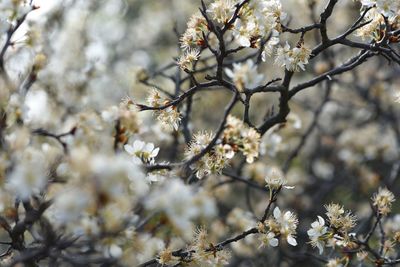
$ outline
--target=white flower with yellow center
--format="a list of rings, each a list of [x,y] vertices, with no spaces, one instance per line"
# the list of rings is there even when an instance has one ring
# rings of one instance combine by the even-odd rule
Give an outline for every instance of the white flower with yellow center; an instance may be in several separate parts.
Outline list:
[[[267,234],[263,234],[260,238],[261,243],[262,242],[260,247],[267,245],[274,247],[277,247],[279,243],[278,239],[276,238],[274,233],[272,232],[268,232]]]
[[[132,156],[133,156],[133,160],[135,164],[148,163],[153,164],[155,158],[158,154],[160,149],[155,147],[153,143],[146,143],[142,141],[137,140],[132,144],[134,145],[125,144],[124,147],[125,151]]]

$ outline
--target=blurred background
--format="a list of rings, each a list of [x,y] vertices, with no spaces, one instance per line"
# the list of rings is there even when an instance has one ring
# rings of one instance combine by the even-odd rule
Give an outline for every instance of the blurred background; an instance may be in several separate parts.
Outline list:
[[[14,37],[14,44],[7,56],[6,67],[12,80],[23,80],[39,52],[46,55],[46,64],[24,99],[14,107],[10,91],[0,88],[1,104],[12,110],[16,116],[7,118],[16,122],[20,116],[28,129],[45,129],[51,132],[63,133],[78,125],[82,131],[72,140],[65,141],[73,147],[87,146],[88,153],[109,155],[113,149],[113,125],[104,121],[103,113],[129,95],[135,103],[146,103],[146,98],[156,85],[173,94],[176,86],[167,76],[186,76],[177,66],[170,67],[159,76],[159,71],[175,63],[181,52],[179,40],[191,15],[199,9],[200,0],[78,0],[50,1],[34,1],[40,8],[29,15],[27,22]],[[325,213],[324,205],[333,202],[342,204],[357,215],[359,223],[354,231],[365,234],[371,222],[371,196],[380,187],[387,187],[399,199],[399,143],[400,139],[399,104],[395,102],[400,84],[400,67],[382,57],[374,57],[355,70],[344,74],[328,85],[324,83],[300,92],[290,103],[291,111],[286,124],[270,129],[262,138],[261,155],[256,163],[242,167],[240,176],[261,185],[265,184],[264,178],[272,167],[282,168],[300,143],[304,143],[286,169],[286,179],[295,189],[282,192],[277,203],[281,207],[294,211],[299,216],[298,243],[308,243],[307,231],[317,215]],[[198,205],[195,217],[173,212],[175,219],[168,218],[168,214],[153,219],[138,233],[144,246],[149,241],[149,249],[135,258],[139,262],[150,259],[159,253],[159,239],[177,249],[184,246],[191,239],[195,228],[204,225],[215,243],[248,229],[264,211],[268,196],[264,191],[234,181],[223,175],[211,175],[193,185],[199,197],[192,201]],[[310,248],[257,249],[260,242],[250,237],[231,246],[232,259],[229,266],[317,266],[315,261],[306,255],[317,251]],[[186,144],[182,134],[161,127],[151,112],[137,112],[138,128],[128,142],[138,139],[153,143],[161,149],[158,161],[181,161]],[[225,91],[216,89],[198,93],[194,96],[190,126],[193,132],[216,129],[229,96]],[[311,24],[327,3],[323,0],[282,0],[283,9],[289,14],[286,24],[294,28]],[[333,46],[326,54],[311,61],[306,70],[293,77],[292,85],[303,82],[329,69],[331,64],[338,65],[357,53],[356,49]],[[140,197],[149,198],[138,213],[141,218],[162,206],[159,202],[185,203],[185,198],[179,186],[173,187],[167,183],[154,184],[154,188]],[[338,5],[328,23],[329,35],[336,36],[346,30],[360,15],[359,1],[342,0]],[[273,93],[255,95],[251,101],[250,119],[257,124],[277,109],[278,95]],[[283,77],[284,70],[268,61],[259,65],[258,71],[265,75],[265,81]],[[400,231],[400,207],[397,203],[383,225],[388,232]],[[52,146],[58,143],[36,136],[29,142],[38,148],[47,142]],[[310,33],[305,36],[305,43],[311,48],[319,41]],[[281,39],[295,45],[300,36],[286,34]],[[234,160],[228,170],[234,171],[244,162],[242,157]],[[243,112],[243,105],[237,105],[232,113],[241,119]],[[235,55],[232,59],[248,55],[252,50],[248,48]],[[390,255],[399,257],[399,250],[394,249]],[[197,80],[205,82],[205,75],[198,75]],[[62,150],[58,149],[51,157],[58,157]],[[356,36],[351,36],[355,40],[368,42]],[[58,169],[58,176],[67,175]],[[315,12],[309,11],[312,3]],[[184,84],[183,92],[189,85]]]

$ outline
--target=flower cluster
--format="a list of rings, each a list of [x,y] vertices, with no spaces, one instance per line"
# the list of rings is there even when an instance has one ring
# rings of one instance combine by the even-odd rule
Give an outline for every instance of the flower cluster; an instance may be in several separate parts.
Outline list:
[[[281,23],[287,17],[286,13],[282,11],[282,6],[280,0],[274,0],[270,1],[266,0],[260,0],[256,1],[251,1],[241,10],[240,17],[235,23],[233,30],[233,35],[236,41],[240,46],[249,47],[258,47],[260,40],[265,39],[271,34],[275,36],[278,35],[281,30]]]
[[[372,9],[368,11],[365,17],[366,20],[371,21],[368,24],[356,30],[356,36],[358,36],[362,38],[363,39],[368,39],[372,38],[378,41],[379,41],[381,37],[380,34],[380,27],[385,23],[384,19],[380,13],[378,12],[376,8],[372,8]]]
[[[352,212],[346,212],[341,205],[335,204],[330,204],[325,206],[326,210],[327,210],[326,215],[328,219],[328,223],[326,223],[323,217],[317,216],[318,219],[311,224],[311,229],[308,230],[307,233],[309,237],[311,246],[318,249],[320,254],[322,254],[325,246],[340,246],[345,247],[351,245],[351,238],[353,234],[348,232],[356,225],[356,220],[355,216],[350,213]]]
[[[199,59],[200,55],[200,51],[197,49],[189,49],[184,52],[184,55],[181,56],[178,61],[178,64],[181,69],[185,71],[192,71],[194,62],[195,62]]]
[[[291,71],[305,70],[305,67],[311,54],[311,50],[302,44],[300,44],[292,50],[287,42],[283,47],[279,46],[280,36],[282,29],[281,24],[285,19],[287,15],[282,10],[282,5],[280,0],[256,0],[245,4],[239,11],[238,17],[233,25],[228,28],[237,44],[241,47],[250,47],[254,48],[260,45],[261,39],[266,41],[262,55],[262,60],[266,61],[268,56],[275,55],[275,63]],[[198,59],[198,51],[190,48],[203,47],[207,45],[204,39],[209,33],[209,28],[206,20],[199,12],[192,16],[188,24],[188,28],[181,38],[182,48],[187,52],[180,58],[179,63],[182,69],[191,71],[192,63]],[[233,65],[233,70],[226,69],[226,75],[233,80],[239,91],[243,91],[244,88],[253,87],[258,85],[264,77],[256,73],[256,67],[252,61],[248,60],[245,64],[239,63]],[[234,14],[237,7],[236,1],[226,0],[216,0],[209,5],[207,12],[214,23],[226,25]]]
[[[101,116],[104,121],[110,123],[116,123],[117,131],[115,134],[115,138],[121,143],[126,143],[130,135],[134,134],[139,133],[140,129],[140,125],[141,123],[138,115],[138,111],[132,100],[128,97],[124,97],[118,106],[112,106],[101,112]]]
[[[206,20],[199,11],[198,13],[193,14],[189,20],[187,24],[187,28],[183,35],[180,37],[181,46],[184,50],[188,50],[192,48],[196,48],[201,47],[205,45],[204,35],[208,32],[208,25]]]
[[[171,266],[175,265],[179,263],[179,257],[173,256],[172,250],[168,247],[167,247],[160,253],[157,260],[159,264],[160,264],[163,266]]]
[[[325,206],[326,210],[326,216],[328,217],[329,221],[329,225],[335,229],[340,233],[347,235],[352,228],[356,225],[356,217],[349,211],[345,211],[343,207],[338,204],[330,204]]]
[[[395,200],[393,193],[386,188],[379,188],[378,192],[372,197],[373,204],[377,209],[379,213],[385,216],[389,213],[390,213],[392,204]]]
[[[267,57],[271,57],[274,53],[276,50],[276,48],[280,41],[279,36],[277,33],[274,33],[265,44],[264,51],[263,49],[262,56],[262,61],[267,61]]]
[[[175,130],[178,130],[181,119],[181,116],[176,106],[171,105],[166,108],[158,110],[156,109],[153,113],[157,116],[157,120],[161,122],[164,126],[171,127]],[[149,105],[150,106],[154,108],[158,108],[169,103],[169,100],[165,99],[162,98],[158,92],[154,89],[149,96],[148,95],[147,101]]]
[[[252,89],[255,87],[259,86],[262,81],[265,77],[257,72],[257,67],[251,59],[250,59],[243,63],[233,63],[233,69],[226,68],[225,71],[226,75],[233,81],[239,92],[243,92],[245,88],[246,89]]]
[[[235,40],[241,47],[257,47],[261,39],[266,39],[270,33],[277,35],[281,30],[280,23],[286,18],[286,14],[282,10],[282,6],[280,0],[274,0],[270,1],[266,0],[259,0],[255,1],[251,1],[239,10],[239,17],[235,22],[232,28],[230,29]],[[236,9],[236,1],[226,0],[217,0],[210,4],[207,10],[207,12],[216,23],[221,24],[226,24],[232,17]]]
[[[280,209],[277,206],[273,211],[273,216],[266,220],[265,223],[259,223],[258,228],[259,232],[263,234],[260,237],[260,241],[262,242],[261,246],[277,246],[279,242],[277,238],[282,238],[286,239],[287,243],[293,246],[297,246],[297,242],[295,238],[298,220],[295,214],[289,211],[282,213]]]
[[[400,4],[398,1],[388,0],[360,0],[363,6],[368,7],[376,7],[377,11],[378,12],[385,16],[389,18],[392,18],[398,15],[398,11],[400,10]]]
[[[285,46],[277,48],[276,53],[275,63],[280,66],[285,67],[289,71],[294,71],[305,70],[305,64],[306,66],[311,55],[311,50],[302,44],[298,45],[292,49],[288,43],[286,43]]]
[[[48,181],[46,173],[46,161],[42,151],[33,149],[27,149],[19,156],[18,160],[20,160],[21,164],[17,165],[12,171],[9,177],[9,181],[7,184],[7,189],[15,193],[16,196],[22,200],[29,200],[30,197],[35,194],[39,194],[45,187]]]
[[[241,151],[246,158],[247,163],[253,163],[255,158],[259,156],[260,135],[254,128],[246,126],[243,121],[233,116],[229,115],[227,118],[226,126],[224,131],[222,140],[223,144],[228,145],[228,150],[234,152]]]
[[[200,228],[195,232],[195,236],[193,244],[192,243],[191,248],[194,252],[194,263],[200,266],[214,266],[218,267],[223,266],[229,264],[230,255],[229,251],[214,247],[210,241],[207,232],[204,228]]]
[[[364,20],[369,23],[356,30],[356,35],[361,37],[364,39],[372,39],[376,41],[382,40],[385,36],[383,29],[387,28],[386,24],[386,20],[391,28],[391,30],[399,30],[400,15],[400,5],[398,1],[382,0],[361,0],[361,2],[365,8],[369,8],[365,16]],[[391,42],[397,42],[399,38],[395,37],[394,38],[390,37],[389,40]],[[363,8],[360,12],[364,12]]]
[[[207,8],[207,13],[211,13],[211,18],[217,22],[223,24],[228,22],[228,21],[232,16],[235,10],[235,1],[231,0],[217,0],[210,4],[210,5],[208,9]]]
[[[224,167],[228,164],[228,160],[234,156],[228,150],[231,148],[220,144],[206,154],[194,164],[191,167],[196,170],[196,177],[200,179],[212,173],[220,173]],[[212,134],[207,132],[199,132],[193,136],[193,139],[188,146],[185,153],[186,158],[189,160],[202,152],[208,146],[212,139]]]
[[[212,173],[219,173],[229,164],[229,160],[233,158],[236,152],[241,151],[245,157],[248,163],[252,163],[259,153],[260,138],[260,134],[254,129],[245,125],[242,120],[230,115],[227,118],[226,125],[221,138],[216,146],[208,151],[208,152],[190,167],[196,170],[196,175],[199,179]],[[212,134],[207,132],[200,132],[195,134],[192,140],[187,147],[185,153],[186,159],[189,160],[198,155],[204,150],[205,150],[213,138]]]

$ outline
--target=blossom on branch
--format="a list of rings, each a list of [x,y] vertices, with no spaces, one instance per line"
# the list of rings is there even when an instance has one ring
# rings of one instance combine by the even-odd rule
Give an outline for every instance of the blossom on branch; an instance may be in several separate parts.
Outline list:
[[[244,63],[233,63],[233,69],[226,68],[225,71],[226,75],[233,81],[239,92],[243,92],[246,89],[251,89],[259,86],[264,79],[264,75],[258,73],[257,68],[253,61],[249,59]]]
[[[277,48],[276,53],[275,63],[280,66],[285,68],[289,71],[297,72],[301,70],[305,71],[305,64],[306,66],[311,55],[311,50],[302,44],[298,47],[292,49],[288,43],[286,43],[285,46]]]
[[[311,225],[311,229],[307,231],[307,233],[311,241],[311,245],[318,248],[319,250],[319,254],[322,254],[324,249],[325,243],[323,236],[327,233],[328,228],[325,225],[325,220],[320,216],[318,216],[318,220],[314,221]]]

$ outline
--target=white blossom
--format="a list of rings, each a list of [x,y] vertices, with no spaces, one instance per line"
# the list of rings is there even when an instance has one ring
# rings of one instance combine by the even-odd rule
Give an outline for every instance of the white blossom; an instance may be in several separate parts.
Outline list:
[[[286,185],[287,183],[287,181],[283,174],[281,170],[275,167],[272,167],[269,172],[265,178],[265,181],[268,187],[272,189],[277,189],[281,187],[288,189],[292,189],[295,187]]]
[[[208,9],[207,8],[207,12],[211,14],[211,18],[215,20],[220,23],[225,23],[230,19],[233,14],[235,10],[235,2],[231,0],[217,0],[210,4],[210,5]]]
[[[178,64],[181,69],[184,70],[192,71],[193,69],[193,64],[199,59],[200,55],[200,51],[197,49],[188,49],[183,53],[185,54],[181,56],[178,61]]]
[[[143,162],[145,163],[149,163],[153,164],[155,158],[158,154],[160,149],[155,147],[153,143],[146,143],[142,141],[136,139],[132,145],[127,144],[123,146],[126,152],[130,154],[133,158],[134,163],[139,164]]]
[[[62,192],[57,196],[56,195],[54,206],[51,207],[54,211],[56,218],[60,224],[66,224],[75,221],[81,217],[83,211],[88,207],[89,201],[87,194],[89,193],[82,190],[76,189],[72,190],[66,190]]]
[[[391,210],[392,203],[395,202],[395,198],[393,193],[386,188],[379,188],[378,192],[373,196],[372,201],[373,199],[373,204],[377,209],[379,213],[383,215],[387,215]]]
[[[269,57],[272,56],[274,54],[275,48],[279,43],[280,41],[278,37],[272,36],[267,42],[265,45],[264,49],[262,53],[262,61],[266,61],[268,56]]]
[[[114,244],[114,243],[107,247],[105,247],[104,252],[105,256],[106,256],[114,258],[120,258],[122,256],[123,252],[122,248],[116,244]]]
[[[320,238],[327,233],[327,229],[328,229],[325,225],[325,220],[320,216],[318,216],[318,220],[317,220],[311,224],[312,228],[307,231],[307,235],[308,234],[311,241],[311,243],[313,247],[317,247],[319,249],[319,253],[322,254],[324,248],[325,242]]]
[[[158,112],[157,120],[161,122],[163,126],[171,127],[176,131],[178,130],[181,119],[181,115],[180,114],[175,106],[169,106],[169,107],[165,109]]]
[[[279,230],[282,235],[286,237],[288,244],[292,245],[293,246],[297,246],[297,242],[294,236],[296,228],[297,228],[298,221],[296,217],[292,212],[288,211],[282,214],[281,209],[280,211],[279,207],[275,207],[273,211],[273,215],[277,223],[279,224],[280,228]]]
[[[277,48],[276,53],[275,63],[280,66],[284,67],[289,71],[294,71],[305,70],[305,65],[308,64],[308,60],[311,55],[311,50],[306,47],[303,45],[299,46],[301,47],[296,47],[292,49],[288,43],[286,43],[285,46]]]
[[[47,172],[45,162],[45,158],[42,152],[28,148],[24,153],[21,158],[21,162],[15,166],[10,174],[6,185],[7,189],[15,193],[17,197],[24,201],[28,200],[31,196],[35,194],[39,194],[45,187],[48,181],[47,176]]]
[[[276,247],[279,245],[279,240],[276,238],[274,233],[272,232],[268,232],[267,234],[263,234],[260,238],[262,242],[261,246],[268,244],[269,246]]]
[[[241,46],[245,47],[249,47],[253,44],[251,44],[251,40],[252,36],[254,36],[256,31],[257,31],[256,25],[254,21],[248,21],[244,24],[241,19],[237,19],[235,23],[235,26],[232,33],[237,43]]]
[[[400,4],[398,1],[394,0],[360,0],[363,6],[369,7],[376,6],[377,10],[377,11],[381,13],[387,17],[393,17],[397,15],[396,13],[398,12],[400,8]]]
[[[257,65],[253,61],[249,59],[244,63],[233,63],[233,69],[225,68],[225,72],[228,77],[232,79],[239,92],[243,92],[245,88],[246,89],[252,89],[260,85],[264,78],[265,77],[257,72]]]

